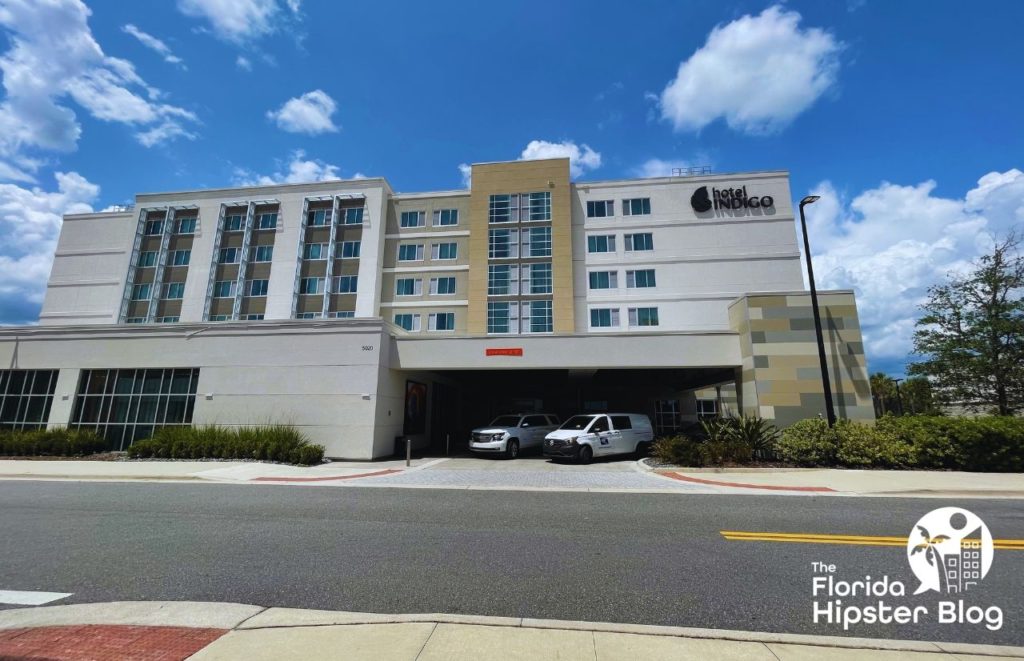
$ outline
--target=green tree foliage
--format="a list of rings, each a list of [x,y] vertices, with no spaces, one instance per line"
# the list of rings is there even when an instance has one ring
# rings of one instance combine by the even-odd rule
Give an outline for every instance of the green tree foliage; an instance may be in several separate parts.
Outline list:
[[[941,403],[964,406],[972,410],[990,410],[1001,415],[1010,415],[1024,407],[1024,258],[1019,251],[1020,239],[1012,232],[1006,239],[996,242],[992,252],[975,262],[973,270],[965,275],[951,275],[946,282],[929,289],[929,299],[922,307],[924,314],[918,321],[914,337],[914,351],[923,358],[909,366],[909,374],[929,378],[935,398]]]

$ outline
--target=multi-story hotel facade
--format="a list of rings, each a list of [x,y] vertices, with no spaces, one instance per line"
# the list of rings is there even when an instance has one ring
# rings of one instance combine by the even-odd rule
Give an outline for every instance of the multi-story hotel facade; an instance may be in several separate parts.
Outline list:
[[[295,424],[334,457],[370,459],[393,454],[396,439],[412,438],[416,447],[455,448],[465,443],[470,428],[508,411],[580,412],[622,410],[647,413],[662,434],[723,407],[787,424],[823,413],[822,387],[809,295],[804,289],[787,172],[779,171],[572,183],[567,159],[474,164],[468,190],[396,194],[384,178],[138,195],[134,207],[119,211],[65,216],[38,326],[0,329],[0,427],[68,426],[97,429],[118,449],[166,424]],[[854,295],[848,291],[819,292],[832,387],[839,417],[867,420],[874,418]]]

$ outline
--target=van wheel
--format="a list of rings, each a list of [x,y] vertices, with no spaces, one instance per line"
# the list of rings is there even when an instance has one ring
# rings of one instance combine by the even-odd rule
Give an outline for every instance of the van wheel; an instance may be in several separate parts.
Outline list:
[[[635,459],[641,459],[649,455],[650,451],[650,443],[645,442],[641,442],[637,444],[635,452]]]
[[[593,451],[591,447],[587,445],[581,446],[578,456],[578,462],[581,464],[590,464],[593,458]]]
[[[511,439],[507,442],[506,451],[506,457],[509,459],[516,459],[519,455],[519,443],[517,439]]]

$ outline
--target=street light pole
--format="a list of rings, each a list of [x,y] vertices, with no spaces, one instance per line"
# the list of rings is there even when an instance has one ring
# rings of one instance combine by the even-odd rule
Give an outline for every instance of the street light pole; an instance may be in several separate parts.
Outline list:
[[[807,266],[816,336],[818,350],[827,419],[829,427],[835,426],[836,419],[828,371],[820,314],[814,277],[808,235],[805,218],[804,207],[817,201],[821,197],[812,195],[802,199],[799,205],[799,209],[804,245],[804,249]]]
[[[900,417],[904,415],[904,409],[899,384],[905,379],[899,378],[893,378],[895,385],[898,403],[899,413]]]

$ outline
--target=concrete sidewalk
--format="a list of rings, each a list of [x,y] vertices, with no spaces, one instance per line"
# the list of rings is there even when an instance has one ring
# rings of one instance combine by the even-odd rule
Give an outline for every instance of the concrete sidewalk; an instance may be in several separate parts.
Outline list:
[[[240,604],[185,602],[110,602],[0,611],[0,658],[31,648],[36,658],[132,658],[132,639],[144,642],[147,658],[154,658],[162,641],[163,659],[372,659],[376,661],[523,659],[633,660],[638,659],[741,659],[753,661],[846,661],[855,659],[914,660],[1024,658],[1024,648],[1016,647],[838,637],[634,625],[439,614],[412,614],[396,615],[270,608]],[[112,638],[124,645],[107,655]]]

